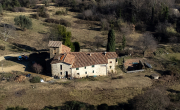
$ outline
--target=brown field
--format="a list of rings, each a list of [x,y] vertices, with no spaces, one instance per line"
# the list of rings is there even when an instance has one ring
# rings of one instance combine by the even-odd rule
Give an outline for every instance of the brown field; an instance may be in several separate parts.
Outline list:
[[[95,36],[99,36],[103,39],[103,43],[105,43],[106,45],[108,35],[108,31],[101,31],[100,22],[98,21],[90,21],[79,19],[77,16],[81,13],[67,11],[69,12],[68,13],[66,16],[62,15],[55,15],[55,12],[58,10],[64,10],[68,7],[59,7],[51,6],[47,7],[50,18],[59,19],[57,20],[64,19],[70,22],[71,23],[71,27],[67,27],[67,30],[72,32],[72,42],[77,41],[79,42],[82,49],[90,48],[94,48],[93,45],[92,45],[95,40],[94,38]],[[36,48],[37,50],[42,49],[46,49],[47,47],[47,42],[43,40],[47,36],[48,36],[50,31],[50,27],[47,25],[51,25],[51,23],[48,23],[44,22],[45,18],[40,17],[39,20],[32,18],[31,17],[33,24],[32,29],[27,29],[26,31],[18,30],[15,31],[16,34],[9,39],[7,40],[10,42],[20,44],[31,47],[32,48]],[[13,25],[14,23],[14,17],[21,15],[31,16],[31,14],[35,14],[37,12],[33,12],[34,9],[32,9],[24,8],[28,11],[24,12],[16,12],[4,11],[4,16],[3,14],[1,23],[4,23]],[[141,35],[142,34],[136,33],[132,33],[132,35],[130,35],[130,39],[133,41]],[[121,36],[121,33],[117,31],[116,32],[116,37]],[[133,44],[129,42],[129,46]],[[8,50],[12,50],[9,48],[5,49]],[[20,27],[15,26],[18,28]]]
[[[49,105],[55,106],[59,106],[63,104],[64,102],[69,101],[76,100],[74,101],[79,101],[95,105],[106,103],[109,105],[116,105],[117,103],[121,103],[126,102],[130,99],[139,94],[143,93],[142,89],[146,87],[151,87],[152,83],[151,79],[147,77],[144,77],[144,75],[149,73],[136,73],[132,74],[127,74],[129,75],[124,74],[122,79],[120,79],[110,80],[110,77],[98,77],[96,81],[75,80],[75,88],[74,85],[74,81],[69,81],[57,80],[55,84],[44,83],[40,83],[34,84],[26,80],[25,82],[20,83],[10,82],[6,82],[2,81],[0,84],[1,89],[0,90],[1,94],[0,99],[0,108],[1,106],[3,110],[7,107],[12,107],[17,106],[26,107],[30,109],[31,110],[37,110]],[[34,88],[31,87],[33,86]]]

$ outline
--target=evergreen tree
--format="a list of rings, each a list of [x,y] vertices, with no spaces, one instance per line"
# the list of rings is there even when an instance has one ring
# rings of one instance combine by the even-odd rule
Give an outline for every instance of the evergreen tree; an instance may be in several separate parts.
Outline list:
[[[167,7],[165,7],[164,12],[164,17],[165,21],[168,20],[169,12],[169,8]]]
[[[152,7],[152,10],[151,21],[152,26],[154,23],[154,7]]]
[[[23,15],[21,15],[19,16],[14,18],[15,25],[16,25],[20,26],[22,30],[25,30],[27,28],[28,29],[32,27],[32,23],[31,19],[30,19],[27,17]]]
[[[0,14],[4,13],[3,12],[3,8],[1,2],[0,4]]]
[[[115,34],[113,29],[111,29],[108,34],[108,39],[107,48],[107,52],[115,52]]]
[[[73,51],[78,52],[80,51],[80,46],[79,42],[75,42],[73,43],[75,50]]]
[[[124,35],[123,34],[122,45],[123,51],[126,45],[126,39]]]
[[[63,42],[63,44],[71,48],[71,51],[74,51],[75,49],[75,48],[72,42],[71,41],[71,36],[72,36],[71,32],[67,32],[65,27],[61,25],[59,25],[57,26],[58,32],[58,36],[60,36]]]

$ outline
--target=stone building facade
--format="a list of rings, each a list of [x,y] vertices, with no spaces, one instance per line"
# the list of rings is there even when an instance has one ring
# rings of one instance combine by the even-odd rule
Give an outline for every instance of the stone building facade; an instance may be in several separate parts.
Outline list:
[[[50,57],[52,57],[53,58],[51,62],[51,72],[52,76],[58,76],[62,78],[69,78],[71,77],[80,78],[88,76],[103,76],[108,75],[109,72],[114,72],[116,71],[115,68],[117,64],[117,56],[116,52],[70,52],[70,48],[59,43],[55,42],[51,42],[49,46],[51,47],[50,50]],[[58,48],[58,53],[54,54],[53,52],[54,52],[53,48],[57,47],[56,48]],[[58,44],[58,47],[55,46]],[[56,43],[56,45],[54,44]]]

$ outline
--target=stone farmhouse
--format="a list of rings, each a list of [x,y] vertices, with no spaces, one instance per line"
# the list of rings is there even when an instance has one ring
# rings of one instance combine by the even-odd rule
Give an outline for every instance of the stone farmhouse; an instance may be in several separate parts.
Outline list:
[[[64,45],[63,45],[61,41],[50,41],[48,45],[50,49],[50,58],[52,59],[50,65],[51,63],[51,72],[52,76],[57,76],[63,78],[69,78],[71,77],[80,78],[88,76],[99,76],[108,75],[109,72],[116,72],[115,67],[118,63],[117,60],[117,56],[116,52],[71,52],[71,49],[68,47]]]

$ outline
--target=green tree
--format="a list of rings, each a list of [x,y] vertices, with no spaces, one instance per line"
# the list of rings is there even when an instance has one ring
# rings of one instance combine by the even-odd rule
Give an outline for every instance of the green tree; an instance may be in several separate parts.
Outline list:
[[[108,34],[108,39],[107,48],[107,52],[115,52],[115,34],[113,29],[111,29]]]
[[[20,26],[22,30],[25,30],[27,28],[28,29],[32,27],[32,23],[31,19],[23,15],[21,15],[14,18],[15,25]]]
[[[169,14],[169,9],[170,8],[166,7],[164,9],[164,19],[167,20],[168,20]]]
[[[124,35],[123,34],[122,45],[123,51],[126,45],[126,39]]]
[[[151,20],[152,26],[154,23],[154,7],[152,7],[152,11]]]
[[[3,8],[1,2],[0,5],[0,14],[3,14]]]
[[[13,6],[14,7],[20,7],[21,6],[18,0],[14,0],[13,4],[12,2]]]
[[[78,52],[80,51],[80,46],[79,42],[73,42],[73,43],[75,50],[73,51]]]
[[[61,37],[60,38],[59,40],[62,40],[64,45],[65,45],[71,48],[71,51],[74,51],[75,49],[75,48],[72,42],[71,43],[71,39],[72,35],[71,32],[66,31],[66,28],[64,26],[60,25],[58,25],[57,28],[57,34],[58,32],[57,37]],[[57,39],[59,38],[55,38]]]

